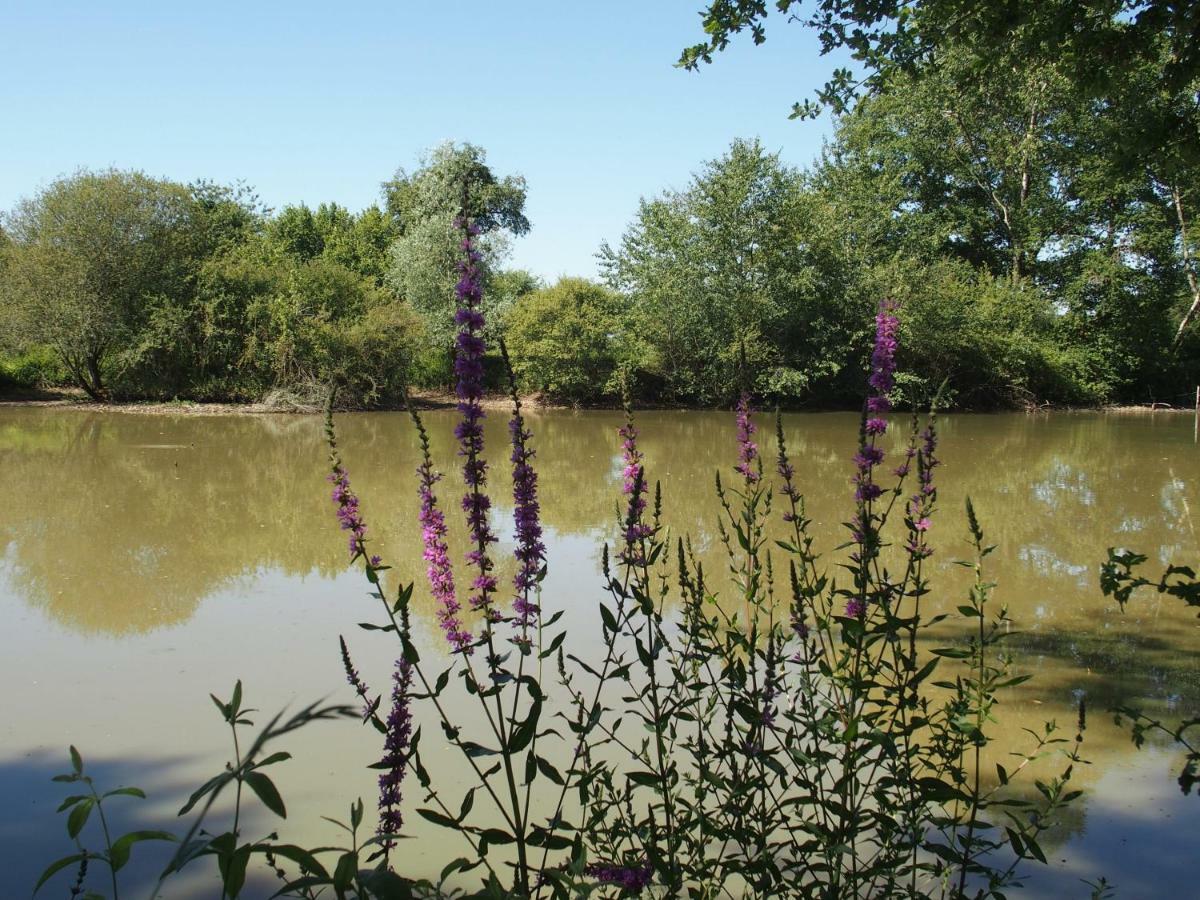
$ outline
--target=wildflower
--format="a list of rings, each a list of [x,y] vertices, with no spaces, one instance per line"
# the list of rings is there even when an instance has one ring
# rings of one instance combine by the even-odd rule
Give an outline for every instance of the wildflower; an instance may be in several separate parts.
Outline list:
[[[518,595],[513,604],[518,624],[523,631],[536,621],[540,608],[530,598],[530,592],[536,588],[541,567],[545,560],[545,547],[542,541],[542,528],[540,522],[540,508],[537,495],[537,474],[531,463],[535,451],[528,446],[531,432],[526,428],[514,387],[513,393],[514,409],[509,425],[512,446],[514,515],[516,546],[514,553],[518,562],[518,571],[513,581]]]
[[[640,891],[650,884],[653,872],[652,868],[646,863],[635,866],[627,866],[608,863],[588,865],[586,870],[587,874],[597,879],[598,883],[617,886],[626,891],[635,893]]]
[[[625,520],[625,546],[620,555],[620,560],[628,565],[643,565],[645,560],[641,547],[641,542],[652,534],[652,528],[642,520],[647,504],[644,478],[643,455],[637,446],[638,434],[631,415],[627,410],[626,424],[619,429],[618,433],[622,439],[623,471],[623,491],[629,498]]]
[[[755,463],[758,458],[758,449],[752,438],[757,429],[751,419],[752,412],[747,394],[743,393],[738,401],[736,409],[737,433],[737,439],[739,446],[739,461],[734,470],[743,475],[748,485],[757,482],[761,476],[755,467]]]
[[[473,636],[463,628],[458,615],[462,607],[457,599],[452,567],[445,538],[447,530],[443,513],[439,507],[434,489],[435,483],[443,477],[434,469],[429,450],[428,435],[415,411],[410,411],[419,434],[422,450],[422,461],[417,470],[419,481],[418,493],[421,502],[419,519],[422,529],[423,557],[427,564],[427,574],[435,604],[438,621],[453,651],[470,654]]]
[[[412,726],[410,706],[410,692],[412,673],[411,665],[401,657],[396,663],[393,678],[392,707],[387,722],[387,733],[384,744],[385,752],[380,764],[384,768],[379,777],[379,801],[380,817],[377,833],[383,835],[398,835],[403,823],[401,804],[401,786],[408,764]],[[389,849],[395,845],[394,841],[384,840],[384,848]]]
[[[919,450],[915,451],[917,466],[917,490],[908,500],[906,510],[911,534],[905,548],[915,559],[923,559],[932,555],[933,549],[928,544],[926,534],[931,528],[931,516],[936,498],[936,489],[933,478],[933,471],[941,462],[936,456],[937,436],[935,423],[931,421],[921,433],[922,444]]]
[[[459,455],[464,457],[463,474],[467,489],[461,501],[474,547],[467,555],[467,563],[478,567],[479,574],[472,583],[473,593],[470,599],[471,608],[486,609],[491,606],[491,595],[496,589],[496,580],[490,573],[492,565],[486,547],[498,539],[492,534],[489,521],[490,499],[486,492],[487,463],[483,458],[483,421],[485,414],[480,402],[483,390],[483,358],[486,348],[482,333],[485,323],[480,307],[482,296],[481,258],[473,244],[479,229],[462,216],[455,223],[463,234],[462,245],[464,254],[458,265],[460,278],[455,288],[459,306],[454,319],[458,327],[455,358],[457,408],[462,418],[454,430],[460,445]]]
[[[895,304],[885,300],[880,306],[876,319],[876,335],[871,374],[868,379],[870,390],[866,407],[869,414],[864,420],[859,450],[853,459],[857,471],[851,482],[855,485],[855,500],[861,504],[867,504],[881,496],[883,491],[874,481],[874,470],[884,459],[884,450],[875,444],[876,438],[887,431],[887,421],[878,414],[890,412],[891,406],[888,395],[894,386],[895,358],[899,320],[894,314]]]
[[[351,562],[365,553],[364,544],[367,528],[359,509],[359,500],[350,487],[349,478],[338,457],[333,455],[333,470],[326,478],[334,485],[331,498],[337,506],[336,514],[341,529],[349,532],[348,546]]]
[[[846,617],[851,618],[862,618],[865,613],[866,609],[865,603],[859,598],[852,598],[847,602],[845,612]]]

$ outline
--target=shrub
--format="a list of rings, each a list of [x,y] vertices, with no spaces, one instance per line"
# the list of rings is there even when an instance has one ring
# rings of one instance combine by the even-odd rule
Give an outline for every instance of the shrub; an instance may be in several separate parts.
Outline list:
[[[587,402],[621,394],[616,375],[626,355],[621,295],[603,286],[580,278],[562,278],[554,286],[534,291],[520,298],[506,317],[506,339],[518,377],[527,388],[567,400]]]

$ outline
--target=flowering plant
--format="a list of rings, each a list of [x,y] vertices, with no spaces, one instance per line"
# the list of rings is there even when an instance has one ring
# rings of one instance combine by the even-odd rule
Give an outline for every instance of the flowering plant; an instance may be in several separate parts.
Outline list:
[[[949,617],[927,612],[937,502],[938,432],[932,412],[924,426],[914,414],[901,454],[886,473],[900,320],[894,304],[880,305],[865,404],[846,494],[852,509],[833,567],[819,554],[800,486],[803,469],[788,454],[780,417],[768,474],[750,395],[736,404],[732,474],[714,480],[721,511],[717,532],[729,576],[715,578],[688,537],[671,535],[632,412],[619,431],[623,489],[617,542],[602,552],[601,658],[586,660],[570,652],[560,606],[540,596],[546,572],[533,437],[513,381],[510,424],[516,574],[509,590],[498,582],[482,408],[485,335],[475,228],[462,218],[456,343],[457,439],[465,490],[460,502],[470,546],[456,574],[428,434],[416,409],[410,411],[422,448],[416,470],[425,575],[451,665],[436,673],[415,646],[409,615],[415,582],[390,583],[390,567],[369,546],[368,528],[338,449],[330,402],[326,423],[334,501],[353,564],[360,565],[386,620],[363,627],[399,640],[385,707],[340,640],[346,676],[361,704],[360,717],[383,735],[375,835],[360,841],[364,804],[351,805],[350,847],[307,850],[269,838],[245,842],[238,820],[243,785],[280,816],[284,802],[261,768],[287,759],[287,753],[261,754],[267,743],[309,722],[355,714],[344,707],[315,705],[288,720],[276,717],[244,751],[238,729],[247,725],[239,684],[230,702],[214,699],[233,732],[235,761],[192,796],[182,813],[206,801],[163,877],[202,855],[216,856],[224,896],[237,897],[250,859],[260,854],[283,881],[282,895],[310,898],[331,887],[335,896],[392,900],[460,894],[468,872],[483,877],[473,897],[813,897],[1000,897],[1019,880],[1022,861],[1046,861],[1039,839],[1078,792],[1067,788],[1083,740],[1084,710],[1072,741],[1048,723],[1007,766],[990,756],[991,729],[1004,690],[1025,681],[998,649],[1010,622],[984,570],[990,548],[969,500],[966,508],[974,583],[956,615],[964,638],[948,647],[931,646],[929,630]],[[437,882],[410,878],[400,842],[408,811],[457,834],[466,854],[448,859]],[[421,723],[433,718],[472,782],[459,794],[435,782],[421,758]],[[236,794],[233,828],[215,837],[198,831],[217,794],[232,784]],[[1036,781],[1036,800],[1010,786],[1035,760],[1055,754],[1066,760],[1053,778]],[[42,881],[74,862],[105,859],[114,875],[128,847],[116,843],[102,856],[85,853],[54,864]],[[444,697],[454,683],[478,712],[456,717]],[[75,839],[84,822],[73,812],[67,828]]]

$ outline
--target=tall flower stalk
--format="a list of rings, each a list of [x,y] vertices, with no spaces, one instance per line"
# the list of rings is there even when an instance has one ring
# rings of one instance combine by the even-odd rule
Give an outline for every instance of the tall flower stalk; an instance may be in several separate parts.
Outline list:
[[[422,528],[423,557],[427,565],[426,572],[435,604],[439,624],[452,651],[470,655],[475,637],[464,627],[460,617],[461,605],[457,599],[452,565],[446,541],[447,527],[434,488],[442,476],[433,466],[428,435],[418,414],[410,405],[410,414],[417,430],[421,447],[421,462],[417,470],[419,483],[418,492],[420,500],[419,521]]]
[[[870,390],[866,402],[858,449],[853,459],[856,471],[852,481],[855,487],[856,515],[852,523],[853,538],[858,547],[855,561],[860,570],[857,579],[858,593],[847,601],[845,613],[848,618],[862,618],[867,612],[866,580],[865,571],[878,551],[878,522],[872,505],[883,493],[883,489],[876,481],[874,474],[886,455],[878,440],[888,429],[886,414],[891,411],[890,393],[894,387],[895,360],[899,323],[894,302],[886,300],[881,303],[875,319],[876,333],[868,382]]]
[[[537,621],[541,612],[536,597],[546,559],[538,496],[538,478],[533,463],[535,452],[530,443],[532,436],[524,418],[515,375],[505,346],[501,340],[500,347],[508,376],[513,411],[509,422],[514,506],[514,535],[516,544],[514,554],[519,567],[512,583],[516,592],[513,608],[520,641],[527,646],[529,642],[528,631]]]
[[[456,380],[457,409],[462,417],[455,430],[463,463],[463,476],[467,489],[462,499],[462,507],[466,515],[472,546],[467,555],[467,562],[477,570],[469,600],[472,609],[484,611],[490,618],[494,615],[492,597],[497,587],[488,547],[496,541],[489,522],[491,502],[486,490],[488,464],[483,457],[484,444],[483,425],[485,414],[481,404],[484,372],[483,360],[486,349],[483,333],[485,323],[482,311],[482,261],[474,242],[480,230],[466,218],[465,214],[455,222],[461,234],[462,257],[458,265],[459,279],[455,289],[458,302],[455,320],[458,327],[454,365]]]

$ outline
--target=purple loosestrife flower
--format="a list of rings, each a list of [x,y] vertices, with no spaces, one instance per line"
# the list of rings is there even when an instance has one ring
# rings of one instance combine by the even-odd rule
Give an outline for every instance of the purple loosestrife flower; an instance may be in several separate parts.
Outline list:
[[[933,481],[933,469],[940,465],[940,460],[936,457],[937,435],[935,423],[931,420],[922,433],[922,447],[916,452],[918,485],[917,492],[909,498],[906,510],[910,528],[910,536],[905,548],[915,559],[925,559],[932,555],[934,549],[928,544],[927,533],[932,525],[930,519],[936,499],[936,488]]]
[[[877,437],[887,432],[887,421],[881,416],[891,410],[889,395],[894,386],[896,338],[900,320],[894,315],[895,303],[886,300],[881,303],[876,319],[876,338],[872,361],[872,370],[868,380],[870,388],[866,409],[870,415],[864,421],[859,451],[854,458],[856,473],[852,481],[856,487],[855,498],[860,504],[872,502],[884,492],[874,481],[874,469],[883,461],[884,451],[874,443]]]
[[[634,866],[628,866],[609,863],[600,863],[587,866],[586,872],[600,883],[619,887],[626,891],[633,893],[639,892],[650,884],[653,872],[652,867],[645,863]]]
[[[447,531],[444,515],[438,505],[434,486],[441,476],[434,468],[429,450],[428,435],[415,411],[410,411],[419,433],[422,449],[422,464],[418,467],[420,507],[419,520],[422,527],[423,557],[427,563],[427,575],[436,607],[436,612],[439,623],[453,652],[470,654],[473,636],[463,628],[458,615],[462,606],[457,602],[452,566],[445,537]]]
[[[899,320],[894,314],[896,307],[894,301],[886,300],[881,303],[876,318],[876,337],[872,360],[872,372],[867,381],[872,390],[868,400],[868,412],[883,413],[890,411],[891,407],[888,395],[894,387],[895,358]]]
[[[409,762],[412,721],[410,706],[411,666],[404,658],[396,661],[393,677],[392,706],[387,722],[387,733],[384,744],[385,754],[380,763],[385,767],[379,778],[379,804],[380,814],[378,833],[382,835],[398,834],[403,824],[401,804],[401,785]],[[394,841],[384,841],[385,850],[395,846]]]
[[[335,457],[333,463],[333,471],[326,477],[334,486],[331,497],[337,508],[336,513],[341,529],[349,532],[348,546],[351,562],[361,556],[365,556],[365,536],[367,528],[359,509],[359,500],[350,487],[348,476],[339,459]],[[369,560],[372,567],[377,564]]]
[[[794,482],[795,470],[788,457],[782,427],[782,419],[777,412],[776,425],[778,451],[777,456],[777,472],[784,481],[778,492],[789,501],[789,509],[782,516],[784,522],[790,523],[795,522],[801,515],[802,497]]]
[[[894,313],[896,304],[886,299],[880,305],[876,318],[876,336],[868,380],[869,390],[858,450],[853,459],[856,471],[852,479],[858,510],[851,527],[853,538],[860,548],[852,558],[863,566],[874,551],[876,523],[870,505],[884,493],[883,488],[875,482],[875,469],[884,461],[884,449],[875,442],[887,431],[888,423],[883,416],[891,410],[889,394],[894,387],[895,361],[899,320]],[[854,598],[847,604],[847,617],[858,618],[865,614],[865,603],[862,598]]]
[[[472,584],[474,592],[470,598],[471,608],[490,610],[491,598],[497,587],[487,546],[497,540],[491,531],[489,516],[491,503],[486,491],[487,464],[482,455],[484,447],[482,424],[485,414],[480,402],[483,391],[483,359],[486,347],[482,334],[485,322],[480,307],[482,296],[481,258],[473,244],[479,229],[462,216],[455,222],[462,234],[463,257],[458,264],[460,278],[456,286],[458,308],[455,317],[458,328],[454,366],[456,378],[457,409],[462,417],[454,432],[460,444],[459,455],[464,457],[463,476],[468,489],[461,500],[474,548],[467,553],[467,562],[479,570]]]
[[[525,425],[514,387],[514,410],[509,425],[512,445],[514,516],[516,547],[514,554],[518,562],[518,571],[513,581],[517,594],[514,604],[518,624],[523,632],[536,622],[541,609],[529,596],[537,587],[541,567],[545,560],[545,547],[542,541],[542,528],[540,522],[540,508],[537,495],[537,474],[531,462],[536,452],[528,444],[532,435]]]
[[[643,461],[643,455],[637,446],[638,433],[628,410],[626,424],[619,429],[618,433],[622,439],[623,474],[623,492],[629,496],[625,521],[624,547],[619,558],[627,565],[636,566],[645,564],[645,555],[641,546],[644,539],[650,536],[652,528],[642,520],[647,506]]]
[[[744,477],[748,485],[757,482],[761,476],[755,464],[758,458],[758,448],[752,439],[757,429],[751,419],[752,411],[747,394],[743,393],[736,406],[737,440],[739,447],[739,463],[734,469]]]

